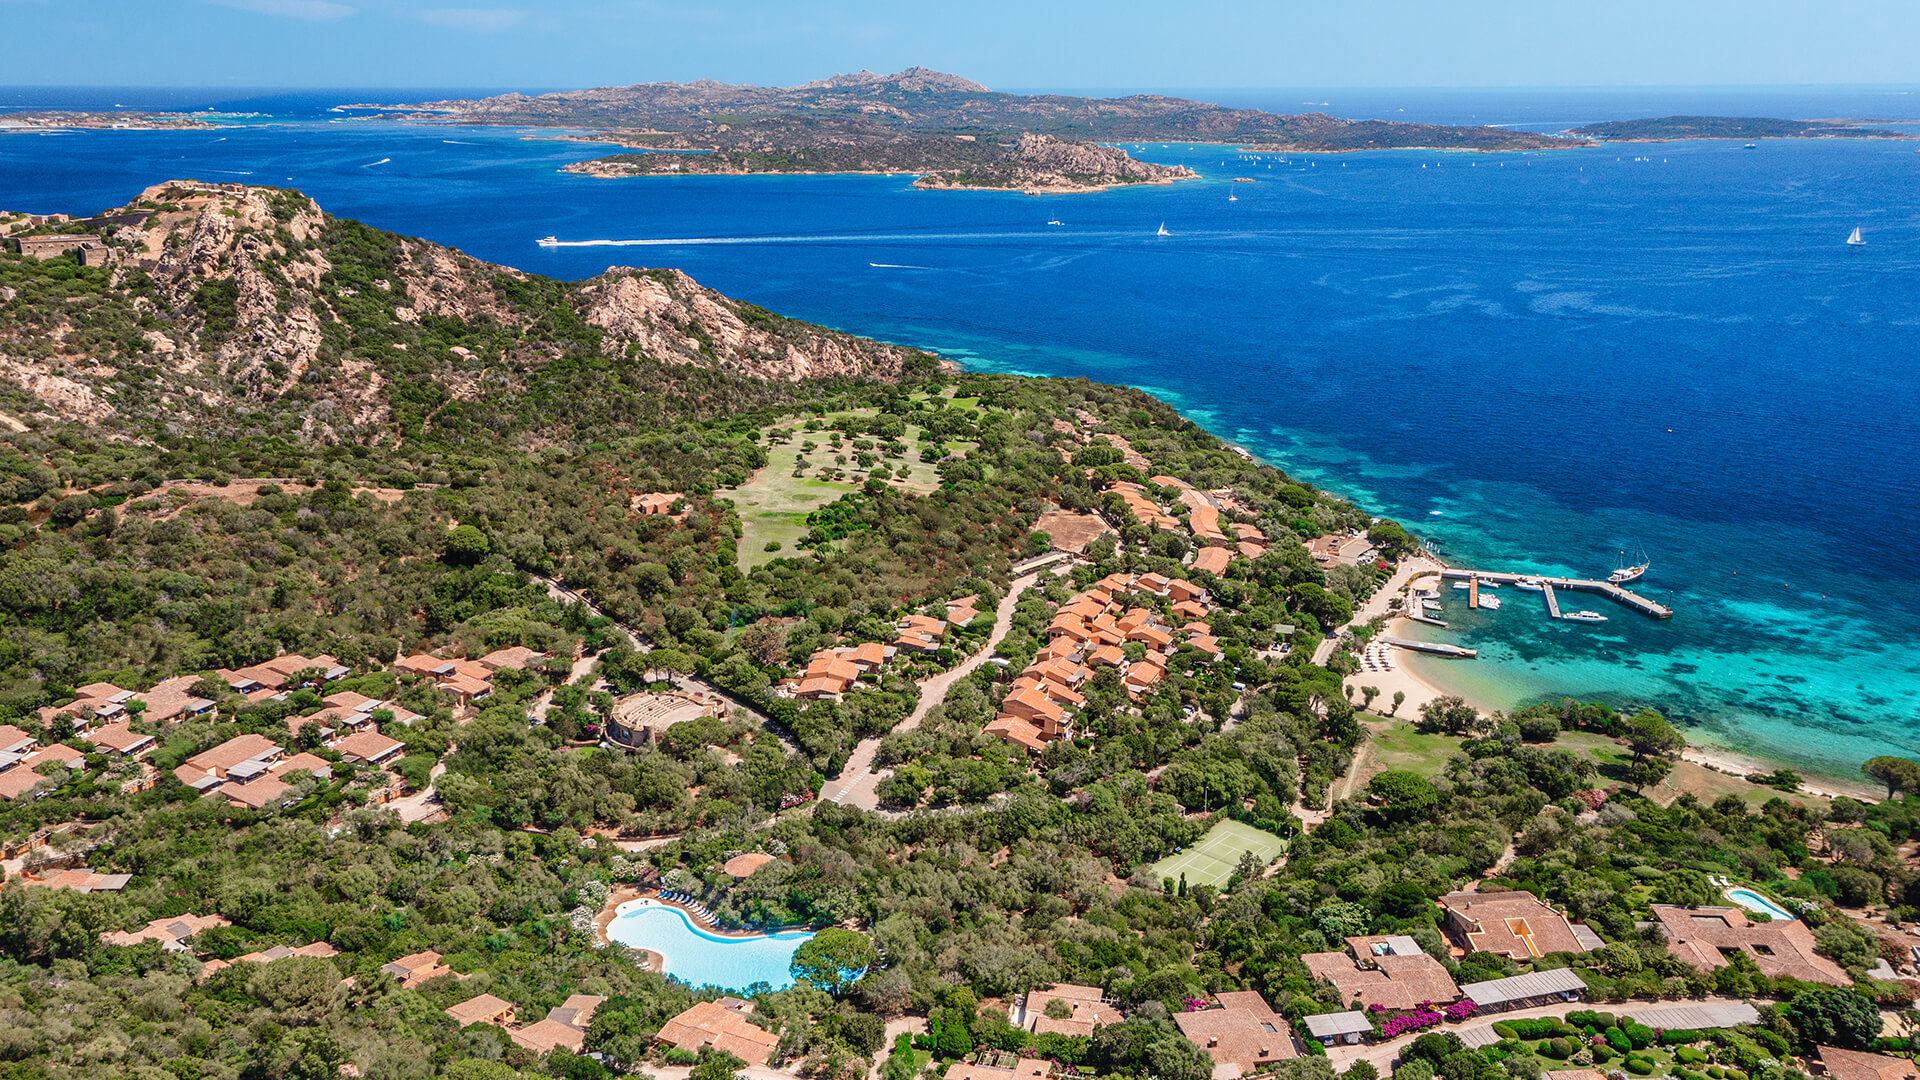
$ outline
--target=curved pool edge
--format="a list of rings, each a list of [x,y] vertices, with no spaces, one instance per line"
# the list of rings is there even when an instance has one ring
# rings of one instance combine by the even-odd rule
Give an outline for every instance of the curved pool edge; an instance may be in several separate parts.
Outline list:
[[[706,930],[694,921],[690,913],[676,905],[650,897],[638,897],[613,904],[601,935],[607,943],[643,953],[647,968],[691,986],[711,986],[733,991],[744,991],[758,982],[780,989],[793,983],[789,969],[792,953],[816,932],[802,928],[763,933],[725,935]],[[663,928],[656,926],[650,932],[627,921],[656,911],[671,911],[678,919],[664,935],[685,934],[685,939],[662,941]],[[733,955],[711,950],[729,946],[763,946],[765,942],[788,945],[775,961],[764,947]],[[621,936],[622,929],[630,929],[631,933]]]
[[[1722,895],[1738,906],[1748,911],[1766,914],[1775,921],[1798,921],[1797,916],[1788,911],[1782,906],[1752,888],[1742,886],[1725,889]]]

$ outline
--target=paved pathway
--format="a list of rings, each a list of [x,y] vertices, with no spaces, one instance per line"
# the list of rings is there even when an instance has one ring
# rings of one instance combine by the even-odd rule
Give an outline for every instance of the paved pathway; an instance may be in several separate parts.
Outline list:
[[[1592,1003],[1561,1003],[1552,1006],[1492,1014],[1455,1025],[1445,1024],[1429,1030],[1453,1032],[1465,1038],[1487,1032],[1494,1022],[1522,1018],[1562,1017],[1572,1010],[1596,1008],[1622,1015],[1634,1015],[1683,1006],[1734,1006],[1746,1004],[1742,999],[1719,997],[1665,1002],[1634,1002],[1612,1005],[1596,1005]],[[1330,1045],[1326,1047],[1326,1057],[1336,1073],[1345,1072],[1356,1061],[1369,1061],[1383,1076],[1391,1071],[1390,1065],[1401,1049],[1415,1037],[1411,1034],[1389,1043],[1366,1045]]]
[[[920,698],[913,711],[892,731],[914,730],[934,705],[943,701],[950,687],[986,662],[1009,631],[1018,601],[1023,593],[1039,581],[1041,574],[1037,571],[1014,580],[996,610],[995,622],[988,641],[977,651],[951,670],[932,677],[920,684]],[[861,741],[853,750],[839,776],[825,783],[820,794],[820,800],[872,811],[878,808],[877,785],[890,770],[874,771],[872,762],[883,738],[877,737]]]
[[[1366,625],[1375,617],[1389,613],[1389,602],[1400,593],[1413,578],[1422,574],[1438,573],[1442,568],[1441,564],[1422,555],[1403,559],[1389,580],[1378,589],[1358,608],[1350,621],[1342,626],[1340,630]],[[1312,662],[1317,666],[1324,666],[1338,645],[1339,629],[1317,645]]]

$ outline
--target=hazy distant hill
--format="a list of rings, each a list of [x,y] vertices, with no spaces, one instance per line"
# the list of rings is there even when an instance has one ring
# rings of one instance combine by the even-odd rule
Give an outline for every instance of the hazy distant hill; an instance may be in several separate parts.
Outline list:
[[[1593,123],[1572,129],[1567,134],[1604,141],[1667,141],[1695,139],[1840,138],[1876,138],[1909,139],[1916,136],[1888,129],[1864,127],[1857,122],[1842,120],[1796,120],[1768,118],[1703,116],[1670,116],[1658,118]]]
[[[1023,173],[1019,142],[1024,135],[1046,135],[1070,144],[1165,141],[1253,144],[1286,151],[1345,151],[1402,147],[1520,150],[1582,145],[1579,140],[1501,129],[1342,119],[1320,113],[1291,116],[1158,95],[1101,98],[996,92],[958,76],[914,68],[884,78],[865,71],[783,89],[711,82],[655,83],[528,96],[519,94],[372,107],[447,122],[578,128],[600,133],[637,149],[722,151],[725,160],[670,168],[671,162],[632,162],[604,172],[901,171],[940,174],[928,186],[1056,187]],[[1141,179],[1175,179],[1174,174],[1127,177],[1130,167],[1110,163],[1102,175],[1070,180],[1067,186],[1087,187]]]

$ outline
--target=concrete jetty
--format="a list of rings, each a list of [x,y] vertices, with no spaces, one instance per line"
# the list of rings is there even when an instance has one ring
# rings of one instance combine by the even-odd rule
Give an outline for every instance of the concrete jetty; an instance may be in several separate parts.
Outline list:
[[[1383,636],[1380,640],[1386,644],[1399,648],[1453,658],[1477,658],[1477,651],[1473,649],[1444,643],[1418,641]]]
[[[1550,616],[1561,618],[1555,589],[1597,593],[1650,617],[1667,620],[1674,615],[1671,608],[1610,582],[1601,580],[1564,578],[1514,573],[1448,568],[1441,571],[1443,578],[1469,581],[1470,592],[1476,590],[1479,579],[1503,585],[1531,578],[1541,582]]]

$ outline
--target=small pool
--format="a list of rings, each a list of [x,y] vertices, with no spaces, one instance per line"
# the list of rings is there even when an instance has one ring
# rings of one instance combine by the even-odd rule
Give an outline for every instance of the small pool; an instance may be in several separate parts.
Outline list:
[[[1728,891],[1725,895],[1737,904],[1749,910],[1766,914],[1776,921],[1794,921],[1796,917],[1762,895],[1750,889],[1736,888]]]
[[[791,985],[790,963],[796,948],[814,935],[808,931],[791,931],[743,938],[723,937],[700,930],[680,909],[645,899],[621,903],[608,929],[609,940],[662,955],[666,973],[697,987],[711,985],[741,992],[762,981],[776,991]]]

